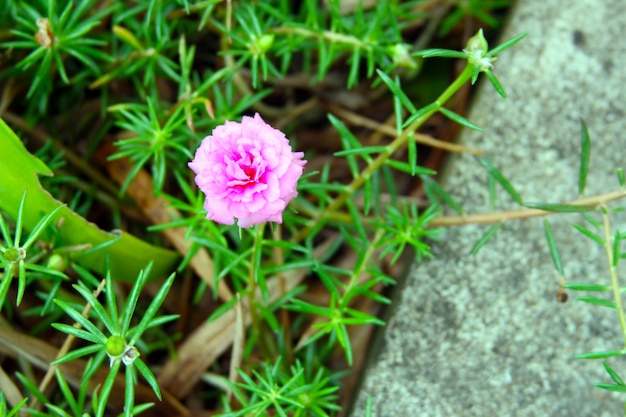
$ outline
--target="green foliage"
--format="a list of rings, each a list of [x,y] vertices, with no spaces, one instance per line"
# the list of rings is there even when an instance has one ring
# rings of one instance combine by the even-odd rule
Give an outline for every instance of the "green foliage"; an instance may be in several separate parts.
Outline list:
[[[124,119],[117,123],[119,127],[128,131],[136,133],[136,137],[119,140],[116,144],[120,150],[109,158],[116,159],[127,157],[134,163],[133,168],[126,178],[119,192],[124,193],[139,171],[146,163],[151,162],[153,183],[155,193],[163,188],[167,173],[168,161],[193,158],[191,152],[184,146],[185,136],[179,132],[185,122],[183,111],[184,107],[180,106],[173,111],[171,115],[166,115],[166,122],[161,122],[156,105],[149,97],[147,106],[126,104],[115,106],[114,110],[120,114]]]
[[[63,252],[79,264],[104,273],[105,253],[111,258],[111,267],[114,275],[125,281],[131,281],[149,261],[154,259],[153,278],[170,270],[177,260],[177,254],[163,248],[150,245],[126,233],[122,235],[113,233],[106,233],[51,197],[49,193],[42,188],[38,180],[38,175],[51,175],[52,171],[38,159],[30,154],[13,131],[8,127],[4,121],[0,119],[0,163],[3,168],[4,182],[12,186],[0,187],[0,209],[6,213],[15,221],[19,216],[21,228],[32,232],[38,230],[37,237],[60,248],[64,246]],[[62,226],[54,234],[36,226],[41,224],[41,218],[54,212],[58,220],[62,218]],[[25,210],[20,210],[25,190],[27,190],[28,206],[24,205]],[[9,244],[10,240],[5,240],[5,245]],[[8,236],[8,230],[3,232]]]
[[[243,405],[239,411],[230,411],[220,415],[224,417],[235,417],[253,414],[258,416],[262,413],[284,416],[290,415],[297,416],[312,416],[325,417],[331,415],[330,412],[341,410],[335,403],[337,387],[332,385],[329,379],[320,368],[313,376],[298,362],[287,369],[282,369],[280,357],[273,365],[264,364],[262,373],[253,370],[254,378],[240,370],[239,375],[244,382],[229,385],[238,401]]]
[[[461,87],[484,73],[501,95],[505,95],[491,68],[497,54],[521,39],[522,35],[490,51],[480,30],[463,51],[414,50],[411,24],[428,16],[419,11],[420,1],[388,1],[346,10],[342,2],[241,2],[162,0],[143,2],[79,0],[20,0],[3,6],[0,21],[9,30],[1,40],[12,52],[0,58],[4,87],[0,109],[22,138],[0,121],[0,160],[4,176],[0,191],[0,269],[0,313],[9,316],[28,304],[36,335],[48,335],[51,327],[81,342],[60,352],[43,386],[55,377],[55,389],[44,389],[32,372],[15,376],[41,407],[23,408],[34,416],[105,416],[118,406],[125,416],[138,415],[154,404],[136,400],[145,383],[161,401],[161,388],[155,374],[159,360],[193,363],[188,351],[175,345],[174,314],[158,315],[170,290],[197,303],[188,309],[206,314],[191,321],[212,323],[243,310],[243,345],[232,351],[240,382],[227,383],[234,399],[198,386],[202,396],[221,398],[220,412],[226,416],[261,415],[336,416],[341,374],[330,372],[338,350],[352,366],[356,351],[350,332],[352,326],[383,325],[383,320],[358,308],[359,302],[390,303],[382,289],[395,283],[382,263],[396,264],[410,246],[419,260],[432,256],[429,245],[442,231],[430,225],[440,214],[439,200],[464,215],[462,207],[431,178],[437,172],[421,165],[416,132],[437,112],[463,127],[480,128],[445,105]],[[205,220],[204,198],[191,181],[187,165],[200,141],[218,125],[256,111],[276,120],[297,121],[322,88],[354,95],[372,89],[392,97],[396,136],[376,144],[366,143],[351,121],[330,112],[327,118],[340,139],[340,148],[332,151],[333,162],[324,161],[300,180],[297,197],[283,215],[283,225],[242,230]],[[420,70],[423,58],[445,56],[466,60],[466,68],[435,100],[422,106],[409,90]],[[397,179],[404,175],[423,179],[431,204],[428,209],[400,196]],[[470,4],[462,12],[491,23],[490,14],[500,3]],[[488,162],[482,162],[491,176],[521,204],[521,200],[504,176]],[[24,402],[9,411],[0,394],[0,415],[14,415]],[[317,281],[324,296],[320,300],[307,294]],[[308,149],[306,158],[324,160],[323,151]],[[84,367],[80,376],[67,373],[69,363]],[[346,178],[335,175],[335,164],[346,168]],[[291,124],[284,129],[292,139],[298,130]],[[8,296],[17,278],[16,303]],[[105,233],[102,229],[122,228],[126,231]],[[580,232],[592,238],[597,235],[585,228]],[[175,283],[174,269],[185,279]],[[158,290],[146,283],[161,280]],[[303,91],[310,95],[305,103],[299,98]]]
[[[448,33],[463,19],[469,17],[473,17],[483,22],[492,27],[497,27],[500,21],[492,15],[495,10],[509,6],[510,0],[454,0],[450,2],[455,6],[451,13],[444,19],[439,30],[440,35],[444,35]]]
[[[622,300],[622,294],[625,289],[620,283],[618,275],[618,264],[620,259],[624,257],[621,242],[623,234],[619,229],[612,231],[611,226],[611,213],[622,211],[621,207],[609,210],[606,205],[597,203],[573,205],[548,203],[525,203],[526,207],[557,213],[581,213],[586,225],[573,224],[574,229],[578,231],[592,243],[601,246],[605,251],[609,277],[608,283],[584,282],[569,282],[551,225],[548,219],[544,220],[544,229],[548,248],[554,265],[559,277],[559,284],[561,288],[579,292],[588,292],[594,294],[578,296],[574,299],[594,306],[604,307],[617,314],[622,336],[626,347],[626,314]],[[581,122],[581,157],[578,185],[578,194],[583,195],[586,183],[590,158],[591,141],[586,124]],[[596,387],[610,391],[626,393],[626,388],[622,380],[617,373],[607,362],[603,362],[604,368],[615,384],[595,383]],[[610,350],[590,352],[576,354],[573,358],[588,360],[603,359],[626,355],[626,348]],[[600,214],[603,220],[599,221],[589,213],[593,211]],[[612,296],[612,300],[605,297],[601,297],[602,293]]]
[[[0,310],[5,303],[5,299],[14,276],[17,275],[18,279],[18,284],[16,304],[19,306],[23,297],[26,285],[26,271],[37,272],[63,279],[67,277],[61,272],[51,268],[47,268],[39,266],[32,261],[34,254],[30,253],[31,259],[27,259],[31,247],[46,228],[53,221],[61,206],[45,216],[36,224],[27,238],[22,243],[22,222],[26,193],[24,193],[20,202],[13,236],[3,216],[0,215],[0,228],[5,245],[0,247],[0,265],[5,270],[0,285]]]
[[[54,80],[57,74],[65,84],[75,84],[79,80],[99,74],[101,63],[111,60],[109,55],[101,49],[107,43],[102,37],[91,33],[105,18],[113,12],[114,7],[107,7],[92,13],[97,2],[93,0],[82,0],[76,7],[72,1],[57,2],[52,0],[40,0],[33,2],[20,1],[18,6],[13,9],[15,22],[18,24],[12,31],[17,40],[4,43],[4,47],[28,50],[28,55],[17,64],[9,74],[13,75],[26,70],[34,74],[27,95],[40,111],[46,111]],[[71,65],[77,67],[72,73],[65,68]]]
[[[439,213],[439,209],[437,205],[433,204],[420,215],[416,206],[403,202],[400,211],[394,207],[388,207],[385,215],[387,220],[379,226],[385,230],[386,234],[381,241],[383,248],[381,252],[381,256],[394,252],[391,262],[395,263],[403,253],[407,244],[413,247],[416,256],[418,260],[432,257],[430,250],[430,246],[424,241],[427,240],[431,241],[436,240],[443,229],[427,228],[427,226]]]
[[[99,417],[103,416],[113,383],[122,362],[126,367],[125,417],[133,415],[134,403],[134,386],[137,380],[137,370],[144,377],[159,399],[161,399],[161,393],[155,376],[141,358],[139,352],[135,346],[144,332],[150,327],[161,325],[176,319],[176,315],[155,317],[174,280],[174,273],[166,280],[143,313],[138,324],[131,326],[138,300],[149,273],[150,266],[145,270],[141,271],[130,292],[125,304],[119,314],[110,273],[105,280],[106,307],[102,305],[84,283],[80,282],[73,287],[88,303],[98,320],[106,328],[108,336],[82,314],[67,303],[59,299],[55,300],[57,306],[83,328],[79,328],[61,323],[51,324],[55,329],[91,343],[81,348],[71,351],[54,361],[52,365],[60,364],[90,354],[102,352],[109,358],[110,372],[99,395],[99,400],[95,415]],[[77,272],[84,276],[89,275],[88,271],[77,268]],[[98,356],[100,362],[105,358],[102,354]]]
[[[17,404],[9,410],[7,406],[6,400],[4,394],[0,391],[0,416],[7,417],[12,417],[19,414],[19,412],[29,399],[27,398],[23,399]]]

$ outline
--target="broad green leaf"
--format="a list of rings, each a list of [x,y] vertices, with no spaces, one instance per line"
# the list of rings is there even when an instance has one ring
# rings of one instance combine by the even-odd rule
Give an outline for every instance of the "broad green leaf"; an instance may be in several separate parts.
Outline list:
[[[175,252],[153,246],[126,233],[106,233],[53,198],[41,185],[38,180],[38,175],[52,175],[52,171],[40,160],[27,151],[20,140],[4,121],[0,119],[0,166],[2,167],[3,179],[0,183],[0,209],[8,214],[11,218],[16,219],[21,198],[26,190],[25,210],[22,215],[22,223],[25,230],[32,231],[43,216],[59,209],[55,221],[63,220],[59,232],[64,245],[68,246],[81,244],[100,245],[109,241],[117,240],[105,250],[77,256],[76,263],[103,274],[105,267],[105,257],[109,255],[112,276],[128,282],[134,281],[139,271],[152,261],[154,265],[150,279],[156,279],[168,275],[175,267],[179,257]],[[44,230],[39,238],[45,241],[52,239],[52,235]]]

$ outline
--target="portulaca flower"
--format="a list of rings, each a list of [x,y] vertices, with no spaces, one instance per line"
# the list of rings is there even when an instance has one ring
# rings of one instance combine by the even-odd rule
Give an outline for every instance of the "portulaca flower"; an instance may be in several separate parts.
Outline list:
[[[223,224],[232,225],[236,217],[238,226],[245,228],[268,221],[282,223],[282,214],[289,202],[298,195],[296,187],[306,161],[302,160],[304,154],[300,152],[293,152],[285,134],[265,123],[259,115],[252,117],[244,116],[241,123],[228,121],[223,125],[216,127],[210,136],[205,137],[188,166],[196,173],[195,182],[206,196],[205,207],[207,211],[207,219]]]

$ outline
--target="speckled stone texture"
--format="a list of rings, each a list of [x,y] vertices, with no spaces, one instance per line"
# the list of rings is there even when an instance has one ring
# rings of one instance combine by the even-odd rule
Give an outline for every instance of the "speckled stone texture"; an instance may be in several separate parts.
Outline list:
[[[432,416],[623,416],[623,397],[592,387],[593,382],[610,382],[599,361],[577,361],[571,357],[580,352],[619,349],[624,345],[615,311],[574,301],[574,292],[567,303],[556,302],[557,276],[548,251],[541,218],[507,223],[490,243],[474,258],[467,253],[488,227],[474,225],[447,230],[443,242],[433,245],[434,259],[414,266],[397,296],[379,347],[369,366],[351,416],[363,417],[366,398],[371,395],[375,417]],[[502,39],[508,39],[524,31],[529,36],[498,59],[495,70],[510,98],[503,101],[487,83],[482,84],[469,119],[485,128],[485,133],[465,131],[461,142],[485,150],[526,201],[566,202],[577,197],[580,138],[580,117],[586,119],[592,139],[592,157],[586,197],[619,189],[615,171],[626,163],[626,0],[564,2],[555,0],[525,0],[518,3]],[[549,216],[564,263],[566,280],[608,283],[608,269],[603,248],[585,239],[570,226],[574,223],[582,223],[580,214]],[[442,183],[469,213],[488,212],[487,172],[469,155],[452,158]],[[504,209],[518,208],[502,188],[498,188],[498,207]],[[626,361],[622,357],[609,361],[626,379]],[[626,215],[613,216],[613,226],[626,231]],[[626,283],[626,267],[618,268]]]

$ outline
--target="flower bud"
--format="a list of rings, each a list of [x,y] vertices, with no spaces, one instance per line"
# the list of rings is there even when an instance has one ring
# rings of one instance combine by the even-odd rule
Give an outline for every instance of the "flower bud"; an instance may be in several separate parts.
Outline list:
[[[126,345],[125,340],[120,336],[115,335],[109,337],[106,342],[105,346],[106,350],[108,356],[112,358],[116,358],[120,356],[124,353]]]
[[[258,56],[263,55],[270,49],[273,44],[275,36],[274,34],[266,34],[253,39],[250,45],[250,49],[253,54]]]
[[[400,67],[407,68],[412,70],[417,68],[418,65],[415,59],[410,55],[409,50],[409,45],[401,43],[398,43],[394,45],[389,47],[393,61],[393,62],[396,67]]]
[[[67,268],[69,264],[67,256],[61,255],[54,252],[48,259],[47,268],[57,271],[62,272]]]
[[[3,255],[7,260],[7,261],[11,263],[15,263],[24,260],[26,256],[26,254],[25,250],[21,248],[11,247],[6,249]]]
[[[470,38],[464,51],[468,56],[468,61],[476,67],[480,71],[488,71],[492,69],[493,63],[497,58],[487,56],[488,50],[488,44],[483,34],[482,29],[480,29],[477,34]]]
[[[481,51],[484,56],[488,51],[488,44],[484,36],[482,29],[480,29],[477,34],[469,39],[465,50],[468,52]]]

